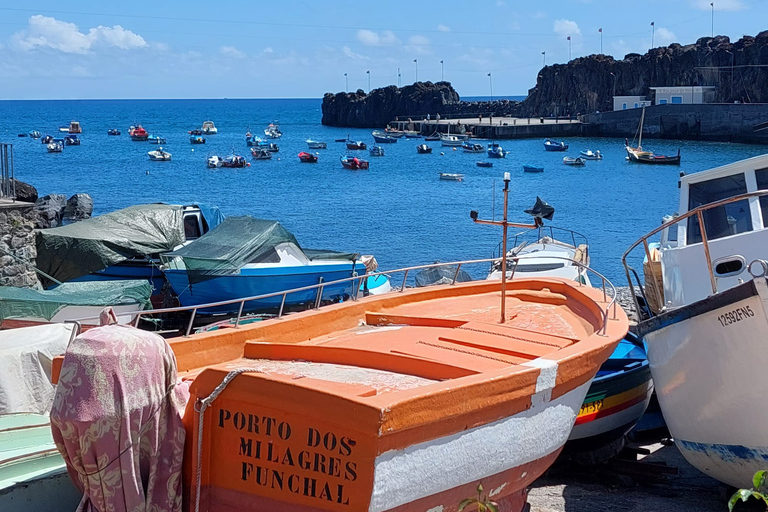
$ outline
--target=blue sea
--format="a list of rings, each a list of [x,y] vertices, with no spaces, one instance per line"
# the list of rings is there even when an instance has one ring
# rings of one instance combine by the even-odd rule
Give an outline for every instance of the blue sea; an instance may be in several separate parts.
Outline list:
[[[338,158],[347,152],[344,145],[333,140],[349,136],[373,144],[370,130],[339,129],[321,126],[321,99],[238,100],[142,100],[0,101],[0,141],[13,143],[16,177],[35,186],[41,195],[87,193],[94,197],[94,215],[140,203],[158,202],[181,203],[203,202],[218,205],[226,215],[246,215],[279,220],[306,247],[375,254],[382,270],[427,263],[491,257],[501,237],[500,228],[472,224],[469,211],[478,210],[482,218],[501,217],[503,173],[511,172],[509,219],[526,223],[529,218],[523,213],[539,196],[557,209],[552,225],[579,231],[589,239],[592,267],[606,274],[616,285],[626,285],[620,258],[627,246],[660,223],[662,216],[678,211],[678,172],[692,173],[766,152],[762,146],[706,142],[648,141],[644,146],[658,153],[682,153],[682,166],[644,166],[625,162],[624,139],[565,139],[572,149],[564,154],[576,156],[581,149],[601,150],[606,159],[588,162],[585,168],[571,168],[562,164],[563,153],[545,153],[541,140],[502,141],[503,147],[511,152],[506,159],[495,160],[493,168],[477,168],[475,162],[486,155],[462,153],[432,142],[432,155],[418,155],[415,148],[422,140],[401,138],[396,144],[384,145],[386,156],[370,158],[367,151],[351,152],[370,160],[370,171],[343,170]],[[49,154],[39,140],[16,137],[33,129],[57,136],[57,127],[68,123],[77,119],[83,127],[82,146],[65,147],[62,154]],[[272,121],[277,121],[284,134],[278,141],[281,150],[270,161],[252,161],[243,136],[249,128],[257,136]],[[129,140],[128,126],[139,122],[151,133],[168,139],[163,149],[173,154],[171,162],[151,162],[146,154],[157,146]],[[242,169],[208,169],[207,156],[233,153],[247,156],[252,166]],[[297,157],[309,137],[329,142],[317,164],[301,164]],[[202,145],[191,146],[187,131],[200,127],[204,120],[214,120],[219,132]],[[464,182],[438,180],[439,172],[464,173]],[[545,167],[542,174],[523,173],[522,164]],[[108,128],[120,128],[122,136],[107,137]]]

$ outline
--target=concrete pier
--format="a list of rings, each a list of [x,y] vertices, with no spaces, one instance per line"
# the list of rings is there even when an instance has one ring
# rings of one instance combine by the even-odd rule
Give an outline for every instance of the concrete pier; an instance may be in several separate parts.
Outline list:
[[[393,121],[390,125],[405,130],[414,130],[424,134],[430,134],[436,131],[442,133],[456,133],[462,134],[470,131],[474,137],[492,139],[512,139],[580,136],[582,132],[581,122],[574,118],[526,118],[504,117],[459,117],[450,119],[430,120],[423,119],[408,121]]]

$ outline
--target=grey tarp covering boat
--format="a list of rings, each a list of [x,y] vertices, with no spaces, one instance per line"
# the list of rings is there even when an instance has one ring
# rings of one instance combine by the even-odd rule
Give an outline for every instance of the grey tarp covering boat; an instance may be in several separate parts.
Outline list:
[[[329,259],[354,261],[360,258],[358,253],[344,253],[327,250],[302,249],[295,237],[277,221],[261,219],[248,216],[226,217],[221,224],[198,239],[175,251],[163,255],[164,260],[179,257],[183,260],[190,283],[199,282],[219,276],[235,274],[247,263],[278,263],[278,258],[274,248],[283,243],[291,243],[300,249],[309,260]]]
[[[4,286],[0,286],[0,321],[15,318],[44,318],[50,321],[61,308],[71,305],[90,306],[110,306],[122,304],[137,304],[136,309],[142,309],[148,306],[152,291],[152,287],[149,281],[139,280],[116,280],[108,281],[74,282],[64,283],[51,290],[38,290]]]
[[[183,225],[183,207],[176,205],[152,204],[134,206],[64,226],[37,231],[37,268],[60,281],[67,281],[102,269],[133,257],[142,257],[172,250],[185,241]]]

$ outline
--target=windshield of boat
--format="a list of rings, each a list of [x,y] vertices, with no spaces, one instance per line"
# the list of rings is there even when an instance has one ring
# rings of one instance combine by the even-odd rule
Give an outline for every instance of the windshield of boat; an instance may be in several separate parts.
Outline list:
[[[712,240],[753,230],[750,211],[749,203],[747,199],[708,209],[702,212],[706,227],[707,239]],[[689,184],[688,199],[688,210],[690,211],[700,206],[746,193],[747,187],[744,173],[739,173],[710,180]],[[688,217],[687,238],[687,244],[698,243],[702,241],[700,227],[696,216]]]
[[[755,171],[757,190],[768,190],[768,168],[763,169],[759,169]],[[763,223],[763,227],[768,227],[768,196],[760,196],[760,206]]]

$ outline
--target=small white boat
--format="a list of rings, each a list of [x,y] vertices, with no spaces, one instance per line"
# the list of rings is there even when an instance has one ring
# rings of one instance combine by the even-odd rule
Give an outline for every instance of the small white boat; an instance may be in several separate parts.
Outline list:
[[[157,149],[159,150],[155,150],[148,152],[149,159],[153,161],[171,161],[171,153],[163,151],[162,147]]]
[[[562,162],[566,165],[575,166],[585,166],[586,162],[584,158],[580,157],[572,158],[574,157],[564,157]]]
[[[464,175],[459,173],[439,173],[439,178],[442,180],[457,181],[461,181],[464,179]]]
[[[588,160],[602,160],[603,156],[599,150],[594,151],[590,150],[584,150],[580,152],[580,157],[585,159]]]
[[[207,162],[208,167],[211,168],[218,168],[222,167],[223,163],[223,159],[217,155],[213,155],[213,156],[208,157]]]
[[[273,139],[279,138],[282,136],[282,132],[280,131],[279,126],[275,123],[270,123],[264,131],[266,137]]]
[[[375,145],[369,148],[369,152],[371,156],[384,156],[385,153],[383,148],[380,146]]]
[[[309,149],[326,149],[327,147],[327,143],[325,142],[315,140],[311,139],[309,139],[305,141],[307,144]]]
[[[467,142],[462,145],[463,152],[468,153],[481,153],[485,152],[485,148],[480,144],[475,144]]]
[[[60,153],[63,151],[64,143],[58,139],[56,139],[47,144],[47,151],[50,153]]]
[[[206,135],[210,135],[217,134],[217,129],[212,121],[204,121],[203,126],[202,124],[201,130],[202,134]]]
[[[441,145],[449,147],[459,147],[463,145],[465,139],[461,139],[454,135],[449,135],[447,136],[441,136]]]

